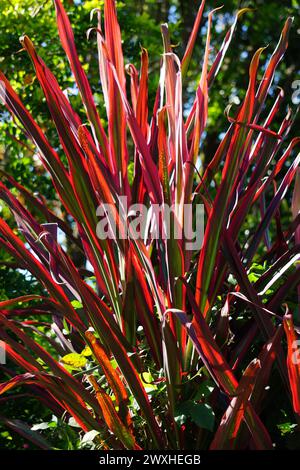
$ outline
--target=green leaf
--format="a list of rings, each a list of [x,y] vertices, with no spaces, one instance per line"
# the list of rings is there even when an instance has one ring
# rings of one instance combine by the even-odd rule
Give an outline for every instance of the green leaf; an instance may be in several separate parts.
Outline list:
[[[44,430],[49,428],[49,423],[47,422],[41,422],[43,423],[39,423],[32,426],[31,429],[33,431],[37,431]]]
[[[214,413],[211,407],[207,404],[201,403],[197,403],[191,400],[189,400],[178,405],[175,411],[175,421],[180,425],[184,424],[188,418],[190,419],[201,428],[208,429],[206,430],[212,431],[214,427],[215,417]]]
[[[81,445],[89,443],[92,443],[96,436],[99,435],[99,432],[95,430],[92,430],[84,434],[83,438],[82,438],[80,443]]]
[[[128,174],[127,172],[128,179],[130,186],[132,186],[134,179],[134,162],[129,162],[128,167]]]
[[[215,384],[210,380],[206,380],[203,382],[198,386],[196,394],[194,398],[195,401],[205,398],[208,398],[211,394],[215,387]]]
[[[71,303],[72,305],[75,309],[79,309],[83,308],[83,306],[81,302],[77,300],[73,300]]]
[[[91,350],[87,345],[82,351],[81,354],[81,356],[88,357],[92,356],[93,354]]]
[[[297,424],[293,424],[288,422],[284,423],[282,423],[277,425],[277,427],[280,431],[281,435],[283,436],[287,434],[293,433],[295,428],[297,427]]]
[[[146,393],[149,393],[154,391],[157,390],[157,386],[154,384],[153,383],[153,378],[150,372],[143,372],[140,376],[142,383],[145,389]]]
[[[87,361],[86,357],[77,353],[70,353],[63,357],[62,356],[61,362],[66,365],[73,368],[82,368],[86,365]]]

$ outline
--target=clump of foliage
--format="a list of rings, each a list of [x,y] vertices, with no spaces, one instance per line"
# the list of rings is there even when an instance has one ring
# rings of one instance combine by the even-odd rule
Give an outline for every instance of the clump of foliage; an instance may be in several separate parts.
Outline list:
[[[299,167],[300,155],[294,156],[294,149],[300,139],[287,140],[293,121],[290,109],[278,130],[274,130],[273,122],[283,102],[283,92],[279,90],[272,106],[270,92],[277,66],[286,51],[292,19],[287,19],[277,46],[267,63],[263,76],[257,79],[264,47],[254,54],[249,69],[249,84],[238,110],[227,109],[228,126],[214,155],[206,156],[207,166],[199,169],[199,155],[209,113],[209,93],[233,37],[237,22],[246,10],[239,11],[215,57],[211,58],[210,39],[214,11],[208,15],[206,43],[200,79],[192,105],[185,116],[182,91],[187,85],[188,69],[206,1],[201,3],[185,53],[181,60],[173,53],[167,25],[162,25],[164,52],[161,62],[161,75],[151,119],[148,107],[148,52],[142,48],[140,70],[131,64],[124,67],[121,36],[114,0],[104,0],[104,20],[97,11],[98,24],[88,34],[97,38],[100,78],[105,107],[97,110],[85,71],[78,57],[70,22],[60,0],[54,0],[60,39],[69,61],[86,114],[85,121],[75,112],[69,100],[27,36],[20,39],[31,59],[61,145],[53,146],[16,94],[4,74],[0,73],[2,101],[36,149],[36,153],[50,177],[62,207],[58,216],[40,194],[33,194],[1,169],[0,198],[11,211],[17,227],[9,217],[0,219],[0,246],[17,272],[26,272],[42,285],[42,294],[27,294],[0,302],[0,338],[5,344],[9,360],[16,363],[18,374],[8,365],[0,366],[6,377],[0,386],[0,393],[13,401],[14,387],[25,387],[53,413],[52,421],[33,426],[2,416],[2,422],[42,448],[60,446],[49,442],[39,433],[59,426],[72,442],[73,429],[79,430],[82,445],[92,442],[94,447],[105,449],[135,449],[236,448],[271,449],[277,434],[296,433],[300,410],[300,362],[295,349],[298,334],[297,289],[300,280],[299,259],[299,180],[296,180],[288,226],[282,227],[280,209]],[[131,220],[123,216],[122,201],[125,195],[131,203],[161,206],[160,237],[131,238],[103,239],[97,237],[97,207],[106,204],[111,204],[113,221],[122,234]],[[184,226],[184,204],[199,204],[205,205],[206,223],[203,244],[200,250],[192,252],[187,249],[187,240],[175,238],[175,225]],[[285,399],[282,422],[276,426],[267,420],[279,395]],[[176,203],[176,210],[171,220],[171,238],[166,240],[162,233],[166,207]],[[247,220],[251,215],[257,222],[248,230]],[[74,246],[71,254],[64,246]]]

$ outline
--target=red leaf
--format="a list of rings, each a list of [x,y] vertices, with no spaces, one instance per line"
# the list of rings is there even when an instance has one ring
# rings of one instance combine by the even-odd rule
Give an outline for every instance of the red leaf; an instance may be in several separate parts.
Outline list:
[[[295,331],[292,317],[289,313],[283,318],[283,322],[285,333],[286,333],[288,349],[287,354],[287,362],[288,372],[293,402],[294,412],[300,415],[300,354],[299,349],[300,341]]]

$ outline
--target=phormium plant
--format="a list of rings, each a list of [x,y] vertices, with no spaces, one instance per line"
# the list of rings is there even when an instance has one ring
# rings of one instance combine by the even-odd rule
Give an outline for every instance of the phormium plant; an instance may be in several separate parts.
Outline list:
[[[215,58],[210,49],[211,27],[215,10],[208,15],[206,44],[200,78],[192,105],[187,115],[183,111],[182,89],[187,86],[188,69],[206,1],[201,3],[184,56],[181,60],[173,53],[167,25],[162,25],[164,53],[161,59],[161,74],[151,118],[148,106],[148,54],[142,48],[140,71],[133,65],[124,66],[121,37],[114,0],[104,0],[104,17],[97,11],[98,25],[89,31],[90,40],[97,38],[100,78],[105,107],[97,109],[86,74],[77,54],[70,22],[60,0],[54,0],[59,34],[87,115],[85,122],[74,110],[67,97],[27,36],[20,40],[31,59],[61,144],[55,148],[21,101],[5,76],[1,73],[1,99],[27,138],[35,145],[37,154],[51,178],[62,207],[62,217],[56,214],[41,195],[31,193],[1,169],[0,197],[13,213],[16,224],[0,219],[0,248],[10,254],[16,268],[32,274],[43,286],[44,296],[29,294],[0,302],[0,338],[5,345],[8,363],[1,366],[3,377],[0,392],[9,399],[14,397],[13,387],[25,386],[58,417],[66,421],[73,417],[82,434],[93,431],[94,446],[105,449],[247,449],[272,449],[275,432],[264,423],[279,394],[285,397],[291,418],[297,424],[300,412],[300,366],[297,337],[297,287],[300,281],[299,194],[299,154],[295,157],[294,150],[300,139],[287,139],[294,119],[290,110],[278,130],[274,130],[274,121],[283,102],[283,92],[269,93],[277,66],[286,51],[292,19],[287,19],[278,43],[265,68],[262,78],[258,79],[264,47],[255,53],[250,64],[248,88],[238,109],[227,109],[228,125],[215,154],[206,156],[207,167],[199,166],[199,155],[209,112],[209,92],[233,37],[237,22],[246,11],[239,11]],[[183,227],[187,217],[185,207],[192,207],[194,221],[198,204],[204,205],[205,228],[202,246],[191,249],[186,235],[176,237],[176,230]],[[148,208],[144,237],[125,236],[134,214],[124,211],[124,197],[131,208],[133,204]],[[42,436],[2,415],[1,420],[44,449],[52,446]],[[111,208],[108,226],[117,228],[118,237],[98,236],[99,210],[106,204]],[[283,228],[280,215],[281,203],[296,179],[289,224]],[[64,247],[67,238],[86,261],[79,267]],[[151,222],[156,206],[160,208],[154,237]],[[169,236],[165,236],[166,214],[173,204],[169,222]],[[249,216],[256,221],[249,232],[245,228]],[[276,375],[276,387],[266,390]]]

